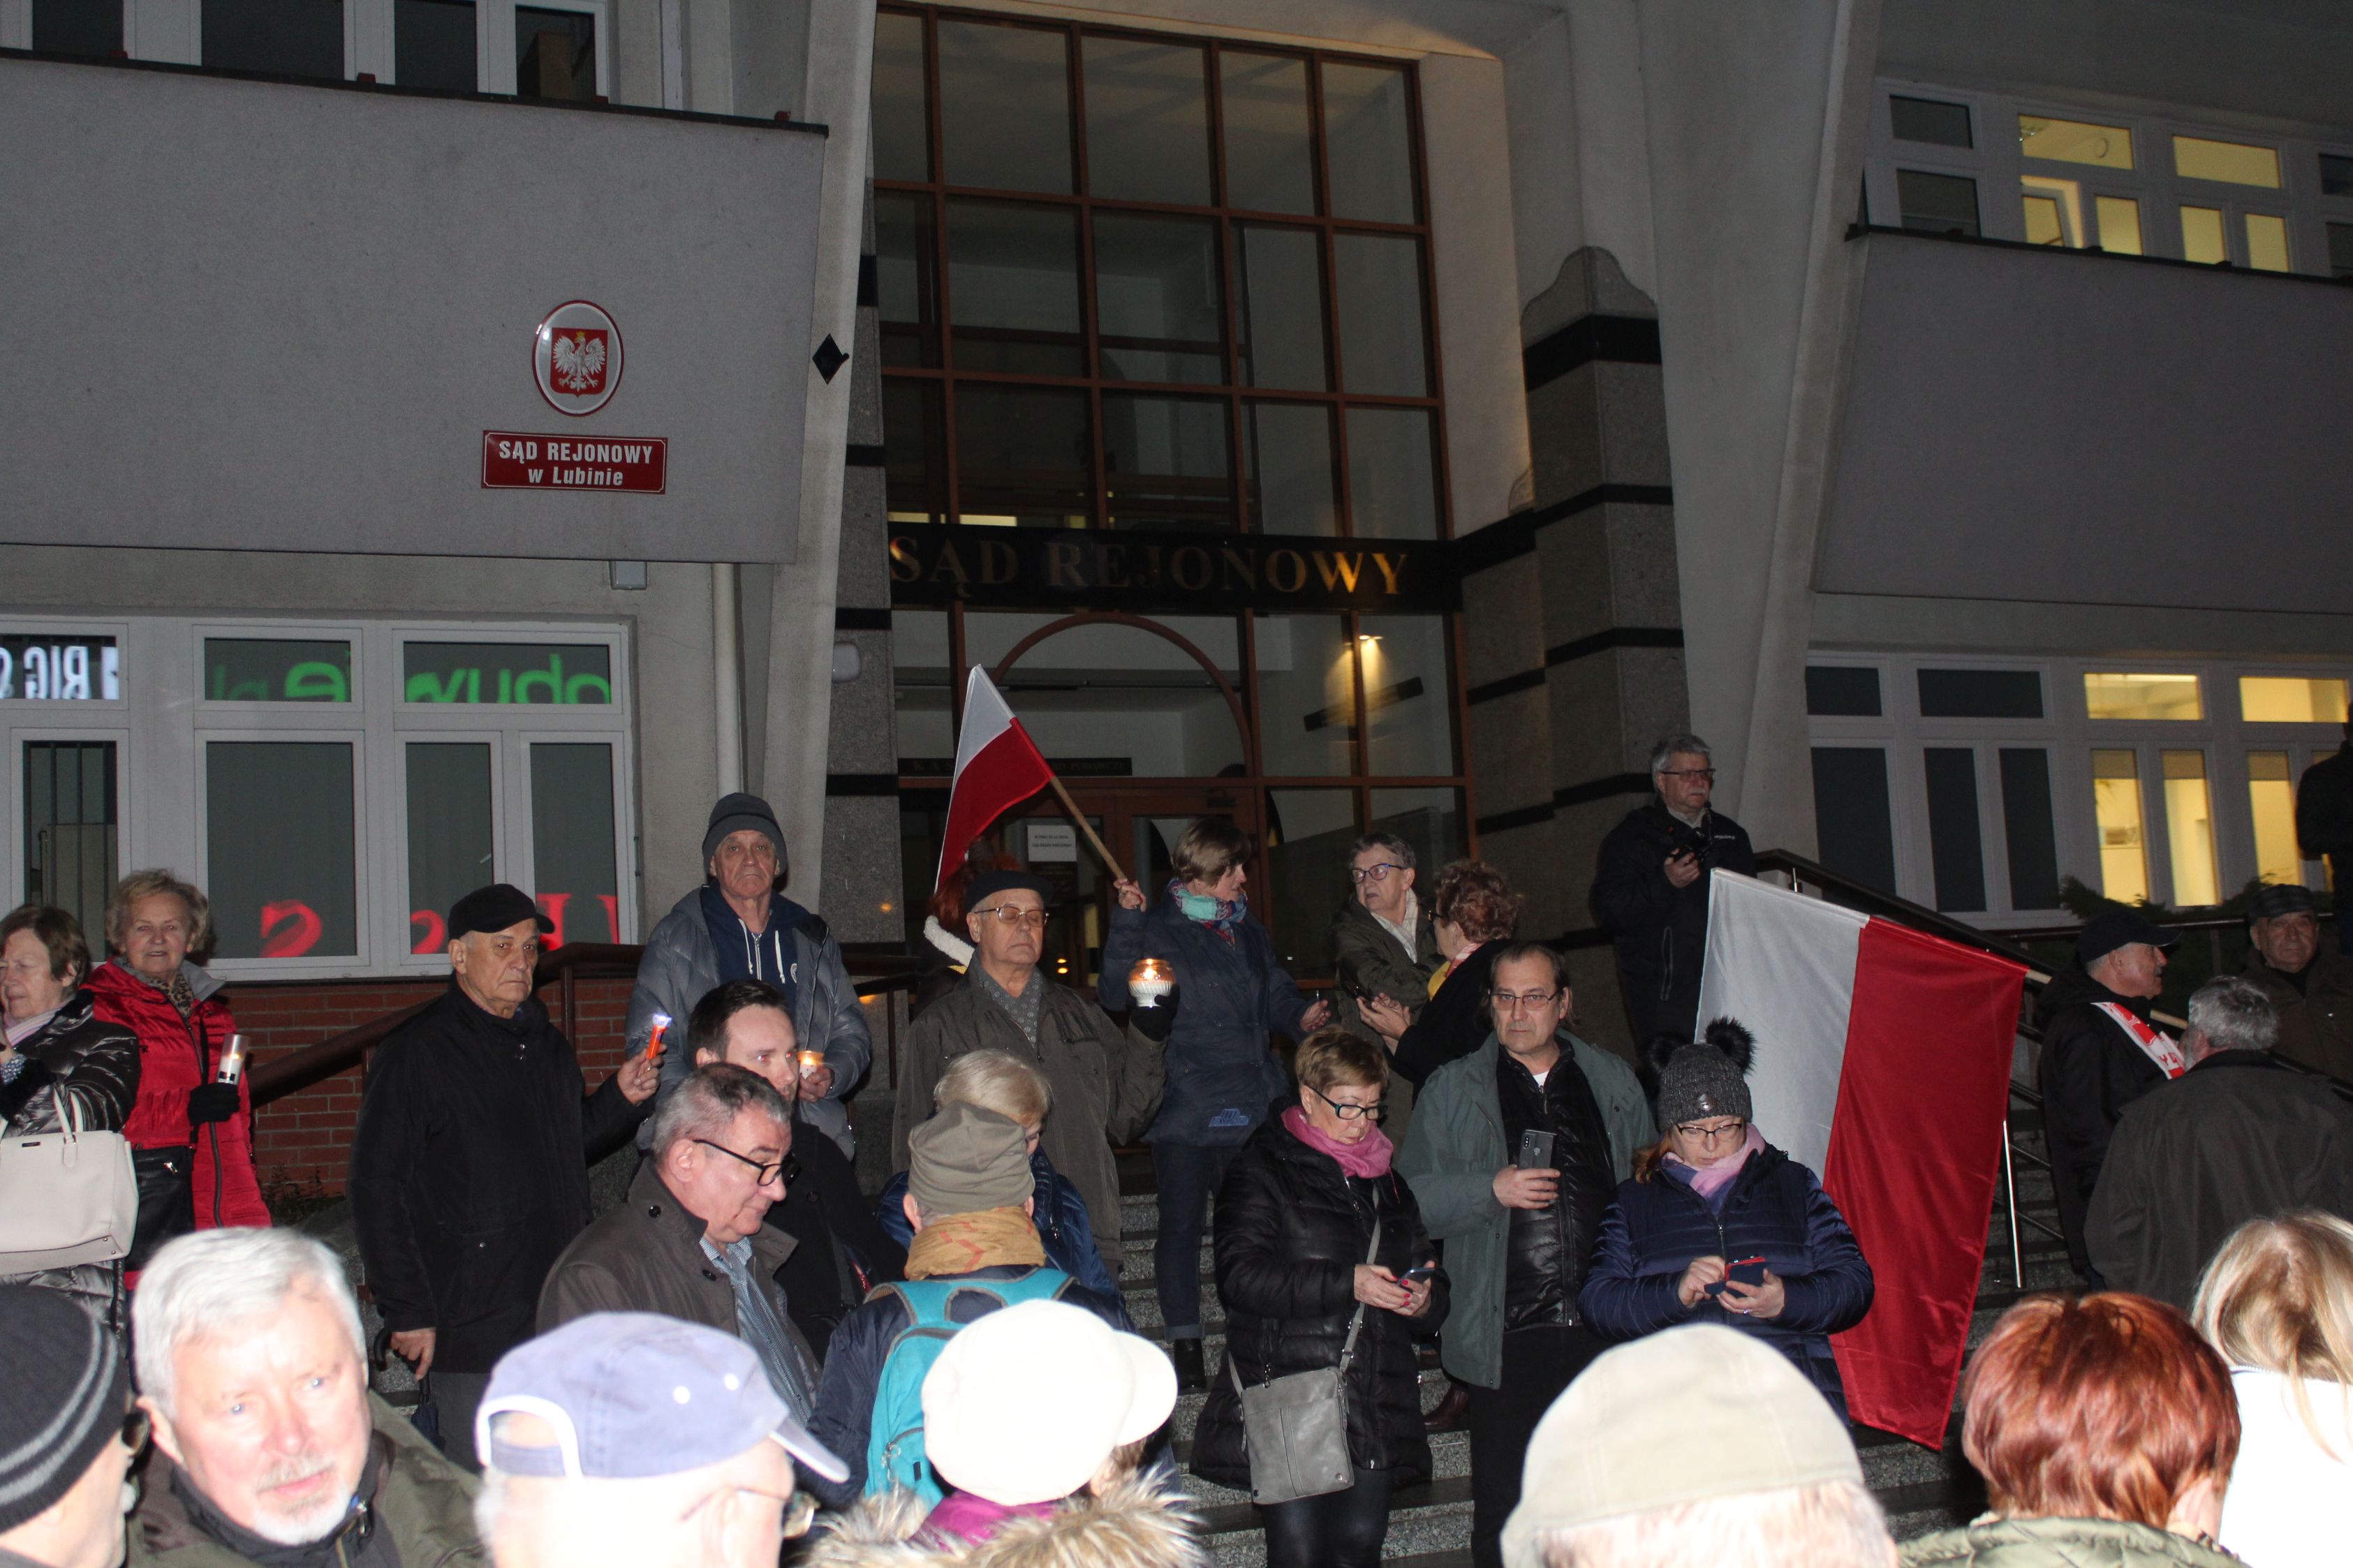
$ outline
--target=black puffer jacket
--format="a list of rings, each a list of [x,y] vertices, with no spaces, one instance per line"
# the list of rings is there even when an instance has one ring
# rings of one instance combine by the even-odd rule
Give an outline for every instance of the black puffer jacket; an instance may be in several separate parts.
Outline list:
[[[1356,1304],[1354,1269],[1367,1259],[1377,1214],[1382,1225],[1377,1261],[1396,1272],[1433,1260],[1435,1253],[1409,1186],[1394,1173],[1377,1178],[1347,1178],[1335,1160],[1307,1146],[1282,1125],[1279,1102],[1233,1162],[1218,1199],[1215,1254],[1217,1288],[1227,1316],[1228,1358],[1248,1384],[1338,1364]],[[1426,1317],[1410,1323],[1392,1311],[1367,1309],[1349,1376],[1349,1448],[1358,1467],[1393,1468],[1393,1487],[1428,1479],[1432,1463],[1420,1416],[1412,1335],[1439,1327],[1448,1310],[1448,1285],[1442,1273],[1434,1283]],[[1247,1447],[1233,1377],[1221,1369],[1213,1377],[1197,1430],[1191,1468],[1208,1481],[1246,1490],[1250,1483]]]
[[[129,1029],[97,1017],[93,993],[80,988],[69,996],[45,1026],[18,1047],[26,1063],[14,1082],[0,1089],[0,1127],[12,1136],[62,1131],[63,1120],[58,1099],[60,1091],[72,1099],[78,1125],[84,1131],[121,1131],[135,1101],[140,1063],[138,1042]]]

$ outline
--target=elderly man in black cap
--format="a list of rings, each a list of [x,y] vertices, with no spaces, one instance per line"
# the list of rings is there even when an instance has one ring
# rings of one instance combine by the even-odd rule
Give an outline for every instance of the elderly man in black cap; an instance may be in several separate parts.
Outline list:
[[[498,1356],[532,1334],[541,1287],[552,1264],[591,1217],[586,1165],[623,1144],[650,1106],[657,1068],[641,1055],[586,1094],[575,1049],[532,994],[539,940],[551,927],[528,894],[502,882],[470,892],[449,910],[450,988],[379,1045],[371,1062],[349,1168],[347,1192],[364,1274],[391,1334],[391,1347],[411,1363],[438,1407],[445,1452],[473,1466],[471,1415]]]
[[[1141,1134],[1158,1106],[1162,1078],[1162,1049],[1147,1037],[1125,1036],[1091,999],[1039,973],[1052,883],[1019,871],[995,870],[975,877],[966,894],[966,925],[976,953],[962,983],[922,1013],[911,1028],[897,1088],[892,1169],[907,1168],[910,1131],[933,1113],[935,1087],[952,1061],[971,1051],[1000,1049],[1036,1065],[1049,1083],[1054,1109],[1044,1123],[1039,1143],[1054,1169],[1068,1178],[1085,1200],[1090,1226],[1111,1278],[1117,1279],[1122,1258],[1120,1194],[1112,1148]]]
[[[2158,1085],[2181,1076],[2189,1065],[2178,1042],[2156,1025],[2150,1007],[2161,990],[2167,952],[2179,939],[2135,910],[2117,908],[2096,916],[2082,928],[2077,940],[2078,965],[2055,976],[2042,992],[2037,1021],[2043,1036],[2039,1077],[2059,1216],[2071,1263],[2086,1280],[2097,1283],[2084,1242],[2084,1218],[2114,1130],[2126,1106]]]
[[[7,1283],[0,1289],[0,1563],[8,1568],[119,1568],[125,1555],[126,1475],[146,1436],[145,1416],[130,1417],[130,1380],[121,1344],[115,1335],[58,1291]]]
[[[797,1088],[802,1122],[831,1139],[846,1156],[855,1153],[845,1103],[872,1062],[870,1031],[840,952],[822,917],[783,895],[790,873],[785,836],[767,801],[738,792],[722,797],[712,810],[702,846],[706,875],[703,883],[680,899],[648,937],[625,1025],[629,1055],[643,1055],[658,1027],[668,1032],[659,1058],[661,1092],[666,1094],[694,1068],[682,1038],[693,1008],[709,993],[728,980],[762,980],[784,994],[801,1052],[822,1058],[803,1068]]]
[[[2247,905],[2251,947],[2242,975],[2270,997],[2280,1016],[2275,1052],[2280,1058],[2353,1081],[2353,961],[2335,952],[2322,953],[2316,897],[2302,886],[2266,884],[2255,889]]]

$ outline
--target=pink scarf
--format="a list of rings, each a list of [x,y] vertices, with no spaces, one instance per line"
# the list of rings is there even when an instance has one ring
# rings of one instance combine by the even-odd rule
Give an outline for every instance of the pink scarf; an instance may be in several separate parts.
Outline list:
[[[1671,1152],[1665,1159],[1682,1169],[1678,1173],[1700,1196],[1713,1206],[1717,1195],[1736,1179],[1750,1157],[1764,1147],[1764,1141],[1753,1121],[1749,1126],[1743,1143],[1736,1153],[1710,1166],[1694,1167]]]
[[[1337,1161],[1345,1174],[1365,1179],[1381,1176],[1390,1172],[1394,1144],[1378,1126],[1370,1127],[1365,1139],[1354,1143],[1342,1143],[1327,1137],[1310,1123],[1303,1108],[1294,1104],[1282,1113],[1282,1124],[1305,1145]]]

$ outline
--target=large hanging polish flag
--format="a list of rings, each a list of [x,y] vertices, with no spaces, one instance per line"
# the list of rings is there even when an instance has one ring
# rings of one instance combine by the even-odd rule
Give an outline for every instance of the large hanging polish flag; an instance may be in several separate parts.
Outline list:
[[[1875,1300],[1864,1321],[1831,1341],[1853,1420],[1941,1447],[1964,1357],[1997,1185],[2024,967],[2004,959],[1719,868],[1714,871],[1699,1018],[1737,1017],[1758,1041],[1750,1082],[1755,1121],[1766,1138],[1819,1173],[1874,1271]]]
[[[1053,773],[983,668],[976,664],[970,670],[935,890],[944,885],[950,873],[963,864],[970,844],[999,815],[1052,783]]]

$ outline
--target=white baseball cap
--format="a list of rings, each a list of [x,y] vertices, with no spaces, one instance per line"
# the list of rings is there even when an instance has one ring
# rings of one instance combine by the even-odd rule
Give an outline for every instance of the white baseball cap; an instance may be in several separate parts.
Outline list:
[[[1050,1501],[1070,1496],[1092,1479],[1116,1447],[1148,1436],[1167,1419],[1176,1402],[1176,1377],[1170,1359],[1145,1339],[1115,1331],[1091,1311],[1059,1301],[1032,1301],[1000,1309],[959,1330],[942,1352],[922,1387],[927,1458],[939,1476],[959,1489],[1007,1507]]]

